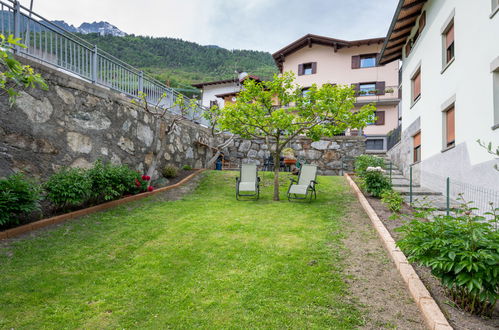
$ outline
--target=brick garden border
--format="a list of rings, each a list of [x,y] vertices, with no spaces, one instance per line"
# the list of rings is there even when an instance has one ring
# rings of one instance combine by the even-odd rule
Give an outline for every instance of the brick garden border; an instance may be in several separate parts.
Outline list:
[[[131,196],[108,202],[87,208],[49,218],[44,219],[0,232],[0,240],[15,237],[28,232],[54,224],[60,223],[70,219],[72,219],[101,211],[134,201],[140,200],[158,193],[164,192],[178,187],[186,183],[200,173],[207,169],[199,169],[175,184],[160,188],[150,192],[146,192]]]
[[[355,192],[360,203],[369,217],[390,256],[394,262],[399,272],[407,286],[413,298],[417,304],[429,329],[453,329],[450,325],[442,312],[411,265],[402,251],[397,247],[393,238],[356,184],[348,174],[344,175]]]

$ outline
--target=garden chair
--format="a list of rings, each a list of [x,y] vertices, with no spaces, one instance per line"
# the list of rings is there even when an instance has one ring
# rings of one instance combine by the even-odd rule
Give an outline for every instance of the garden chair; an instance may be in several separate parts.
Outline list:
[[[257,173],[257,166],[254,164],[242,164],[240,170],[240,177],[236,177],[236,198],[238,201],[240,197],[255,197],[255,199],[259,199],[260,186],[259,188],[260,179]]]
[[[317,183],[316,179],[317,173],[317,166],[308,164],[301,164],[300,171],[298,176],[298,180],[291,178],[291,182],[287,192],[288,200],[290,201],[293,199],[300,200],[304,200],[308,199],[311,201],[314,197],[316,200],[316,191],[315,186]]]

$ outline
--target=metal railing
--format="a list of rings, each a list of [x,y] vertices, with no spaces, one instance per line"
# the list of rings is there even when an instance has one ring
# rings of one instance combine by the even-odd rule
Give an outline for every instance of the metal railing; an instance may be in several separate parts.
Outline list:
[[[399,126],[391,131],[387,134],[387,151],[389,150],[399,142],[401,138],[401,127],[399,124]]]
[[[147,100],[150,104],[168,107],[172,107],[180,93],[160,82],[136,68],[126,63],[62,28],[23,6],[17,1],[10,0],[2,1],[0,3],[0,32],[4,35],[13,35],[17,38],[21,38],[21,42],[27,46],[26,48],[16,47],[15,51],[17,55],[30,57],[40,61],[57,67],[95,84],[100,85],[124,94],[132,98],[139,98],[141,93],[147,94]],[[188,117],[208,127],[209,123],[201,115],[206,109],[200,105]],[[180,109],[172,108],[172,112],[176,112]],[[184,96],[186,103],[191,101]],[[166,97],[161,96],[166,93]]]
[[[356,102],[361,104],[365,103],[378,102],[389,102],[395,104],[399,102],[398,95],[398,86],[385,86],[384,94],[378,95],[376,90],[373,90],[372,93],[360,91],[358,91],[358,95],[356,97]]]

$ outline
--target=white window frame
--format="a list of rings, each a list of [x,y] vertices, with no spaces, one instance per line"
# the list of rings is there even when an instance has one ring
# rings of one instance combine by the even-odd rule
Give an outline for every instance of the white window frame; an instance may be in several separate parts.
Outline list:
[[[449,16],[446,20],[442,26],[440,31],[441,35],[442,49],[442,67],[441,74],[443,74],[447,69],[455,60],[456,56],[456,52],[455,41],[456,37],[455,20],[454,21],[455,15],[455,9],[453,9]],[[453,24],[454,28],[454,55],[452,59],[448,62],[447,62],[446,58],[447,54],[446,43],[446,34],[449,29]]]
[[[499,56],[493,60],[490,66],[490,70],[492,75],[493,108],[493,123],[492,130],[499,129]]]
[[[454,108],[454,130],[456,134],[456,96],[455,94],[447,100],[441,105],[442,121],[442,148],[441,152],[444,152],[455,147],[456,143],[455,141],[453,146],[447,146],[447,123],[446,121],[447,119],[446,114],[447,116],[447,111],[451,109],[452,108]]]
[[[489,17],[491,20],[499,11],[499,0],[491,0],[491,13]]]

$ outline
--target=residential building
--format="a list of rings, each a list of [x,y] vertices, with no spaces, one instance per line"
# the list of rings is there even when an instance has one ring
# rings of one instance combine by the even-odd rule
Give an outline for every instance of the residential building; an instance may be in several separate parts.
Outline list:
[[[414,178],[424,186],[442,191],[445,187],[445,180],[449,176],[451,190],[460,185],[459,190],[474,189],[486,189],[499,195],[499,172],[493,168],[499,161],[476,142],[478,138],[485,143],[493,142],[494,148],[499,145],[499,2],[495,0],[470,1],[466,0],[400,0],[379,57],[379,64],[386,65],[402,60],[401,71],[401,142],[388,152],[406,174],[412,169]],[[468,194],[468,199],[475,199],[472,194]]]
[[[260,78],[256,76],[247,74],[246,71],[238,74],[237,78],[216,81],[206,82],[191,85],[202,90],[202,94],[201,98],[203,106],[208,107],[215,105],[223,108],[226,102],[234,102],[237,94],[240,90],[242,86],[245,79],[253,79],[260,82]]]
[[[321,36],[308,34],[274,53],[273,57],[281,73],[291,71],[296,75],[296,83],[303,87],[304,92],[313,84],[320,86],[324,84],[352,85],[357,91],[356,109],[368,103],[374,103],[377,108],[376,119],[367,127],[363,131],[367,138],[366,149],[371,152],[385,152],[387,148],[387,134],[398,127],[398,105],[399,101],[398,88],[398,62],[396,61],[381,65],[377,62],[377,57],[385,38],[378,38],[352,41],[348,41]]]

